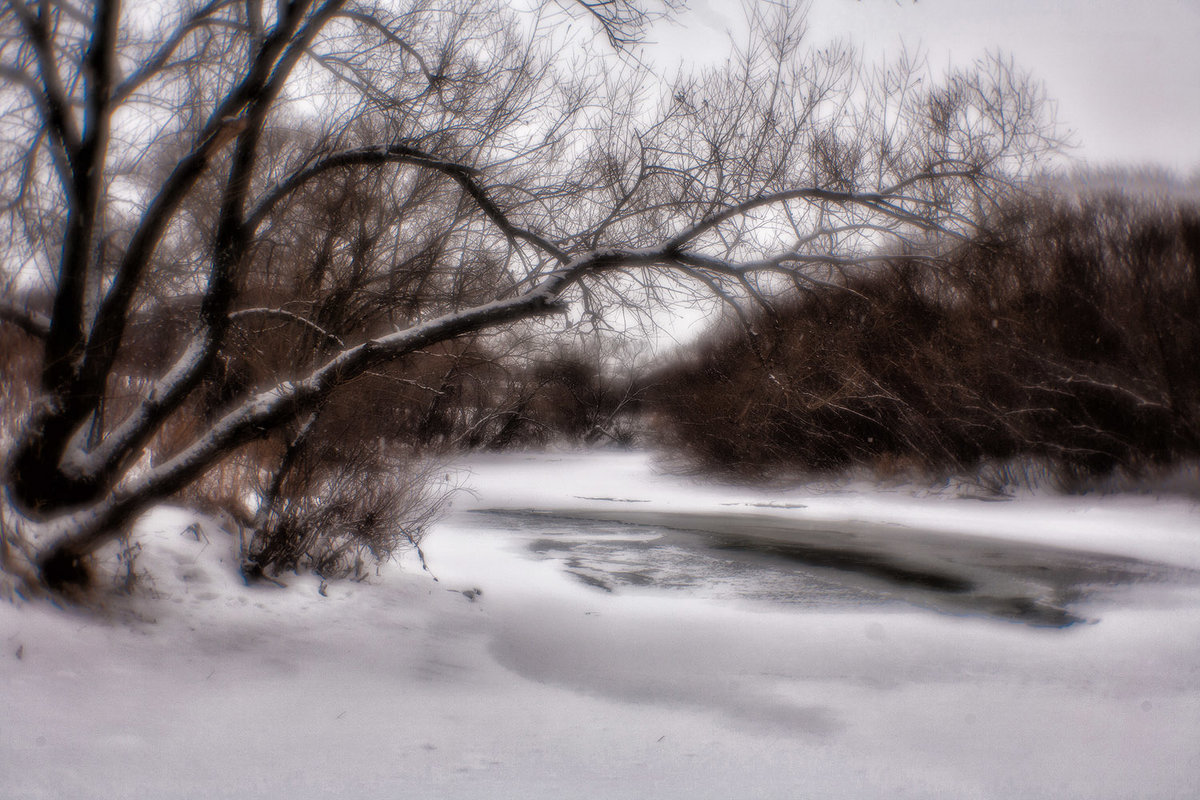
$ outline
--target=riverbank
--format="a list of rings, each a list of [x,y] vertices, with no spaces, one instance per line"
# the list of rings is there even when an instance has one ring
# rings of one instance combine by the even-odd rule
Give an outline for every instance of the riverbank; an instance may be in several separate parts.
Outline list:
[[[141,523],[142,565],[154,578],[133,602],[114,602],[107,616],[64,611],[39,604],[0,608],[0,797],[316,798],[320,797],[657,798],[935,797],[1184,798],[1200,780],[1200,596],[1187,584],[1146,580],[1069,606],[1086,621],[1058,628],[922,605],[872,585],[789,605],[776,595],[746,596],[741,577],[667,587],[614,574],[632,571],[603,559],[657,546],[652,523],[620,524],[617,532],[530,529],[484,509],[569,515],[690,514],[741,522],[851,522],[917,535],[1006,541],[1134,559],[1185,569],[1196,567],[1197,506],[1172,498],[1024,498],[997,504],[898,489],[866,491],[854,486],[769,492],[685,480],[658,472],[643,454],[605,453],[478,456],[461,467],[470,490],[425,544],[435,583],[411,557],[362,585],[293,578],[288,589],[242,586],[233,571],[231,543],[216,529],[188,530],[190,514],[161,510]],[[711,563],[735,562],[744,555],[717,552]],[[580,572],[613,581],[607,588],[580,579]]]

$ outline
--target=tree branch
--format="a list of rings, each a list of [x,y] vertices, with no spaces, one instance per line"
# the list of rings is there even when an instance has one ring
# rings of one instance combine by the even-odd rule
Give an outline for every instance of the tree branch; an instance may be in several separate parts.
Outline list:
[[[60,74],[47,21],[43,17],[33,15],[23,0],[15,0],[9,4],[20,23],[36,57],[41,78],[40,90],[44,100],[45,120],[55,139],[61,147],[68,163],[72,163],[79,145],[80,135],[70,111],[70,102]]]
[[[438,171],[453,179],[507,238],[526,242],[562,263],[570,262],[570,255],[564,250],[538,234],[514,224],[492,199],[478,180],[479,170],[426,152],[403,143],[366,147],[342,151],[325,157],[316,163],[299,170],[267,191],[247,217],[247,223],[250,228],[256,228],[276,205],[307,183],[331,170],[390,163],[414,165]]]
[[[61,395],[76,378],[85,353],[85,330],[84,307],[95,240],[99,227],[105,179],[105,169],[111,122],[110,101],[119,15],[119,0],[96,4],[91,34],[80,68],[84,91],[83,133],[72,128],[67,134],[74,140],[68,152],[70,159],[70,181],[66,195],[67,216],[59,268],[58,283],[51,312],[51,326],[46,342],[42,376],[43,389]],[[53,65],[42,64],[43,82],[46,86],[51,108],[66,99],[49,95],[58,79]],[[47,34],[46,47],[38,47],[39,52],[50,47]],[[34,28],[44,29],[44,21]]]
[[[353,9],[341,11],[338,15],[358,22],[374,30],[384,37],[387,41],[395,45],[416,61],[422,73],[431,86],[435,86],[443,79],[442,75],[431,70],[421,54],[406,41],[375,17]]]
[[[312,330],[328,340],[343,348],[346,346],[342,339],[311,321],[299,315],[284,309],[274,308],[253,308],[236,311],[230,314],[229,318],[230,322],[245,318],[257,316],[262,317],[272,317],[295,323]]]
[[[760,195],[728,207],[706,217],[673,237],[665,246],[666,250],[680,249],[690,241],[728,221],[762,207],[798,200],[817,202],[823,201],[845,206],[857,205],[866,206],[896,220],[924,228],[936,227],[927,220],[893,204],[896,199],[909,199],[898,197],[898,193],[907,187],[922,181],[931,181],[974,176],[972,172],[943,173],[927,173],[909,178],[890,187],[874,192],[854,192],[833,190],[815,187],[808,187]]]
[[[211,0],[186,19],[150,57],[145,59],[141,67],[123,80],[113,91],[112,102],[116,105],[122,104],[147,81],[162,70],[167,65],[168,61],[189,34],[199,29],[218,11],[239,1],[237,0]]]

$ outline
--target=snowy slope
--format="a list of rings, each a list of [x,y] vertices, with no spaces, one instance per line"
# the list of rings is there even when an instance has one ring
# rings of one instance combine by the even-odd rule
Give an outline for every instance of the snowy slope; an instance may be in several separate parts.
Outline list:
[[[0,798],[195,798],[534,798],[927,797],[1186,798],[1200,785],[1200,591],[1185,579],[1138,584],[1085,605],[1090,624],[1042,628],[978,614],[941,613],[907,603],[807,607],[625,585],[608,592],[580,580],[557,558],[530,556],[529,534],[512,529],[513,518],[471,509],[499,508],[599,514],[634,508],[653,513],[730,514],[888,525],[900,535],[939,532],[1102,551],[1186,568],[1197,566],[1197,506],[1174,498],[1026,498],[999,504],[899,491],[769,492],[690,481],[657,473],[643,454],[596,453],[474,458],[464,467],[474,491],[425,543],[436,583],[409,559],[366,584],[333,583],[323,597],[314,578],[293,578],[288,589],[243,586],[232,570],[232,542],[209,523],[196,532],[187,513],[160,509],[141,523],[139,564],[153,573],[152,591],[97,615],[33,604],[0,609]]]

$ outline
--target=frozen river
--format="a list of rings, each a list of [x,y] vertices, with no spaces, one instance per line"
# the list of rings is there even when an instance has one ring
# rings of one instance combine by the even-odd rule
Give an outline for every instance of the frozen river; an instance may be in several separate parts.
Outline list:
[[[746,601],[812,610],[866,610],[905,605],[948,613],[975,614],[1037,626],[1062,627],[1095,620],[1105,607],[1141,602],[1152,592],[1200,585],[1200,571],[1110,554],[980,537],[966,538],[853,523],[827,527],[752,515],[619,511],[578,512],[488,509],[458,520],[460,528],[499,531],[534,557],[550,560],[583,584],[608,593],[659,592],[717,601]]]
[[[1117,498],[1028,497],[988,504],[968,494],[843,486],[766,490],[693,481],[661,473],[643,454],[486,456],[471,462],[473,495],[428,543],[431,565],[443,582],[484,592],[475,600],[495,624],[488,651],[501,665],[534,684],[568,690],[599,703],[590,735],[607,742],[617,730],[655,745],[633,765],[598,748],[595,766],[617,786],[658,786],[653,792],[621,791],[600,796],[759,797],[1192,797],[1200,779],[1200,520],[1194,502],[1148,496]]]

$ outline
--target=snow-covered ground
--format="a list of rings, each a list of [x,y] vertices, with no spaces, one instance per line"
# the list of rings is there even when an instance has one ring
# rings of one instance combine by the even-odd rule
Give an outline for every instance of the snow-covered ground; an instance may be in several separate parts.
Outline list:
[[[1191,798],[1200,778],[1200,504],[1170,496],[1024,497],[998,504],[936,493],[851,487],[765,491],[661,475],[643,453],[477,456],[462,468],[471,491],[425,543],[435,583],[410,556],[368,584],[331,583],[322,597],[315,578],[295,577],[288,589],[243,586],[234,573],[230,541],[210,524],[197,532],[186,512],[161,509],[141,522],[139,565],[153,574],[153,591],[102,616],[32,604],[0,607],[0,798],[416,798],[733,798],[918,797]]]

